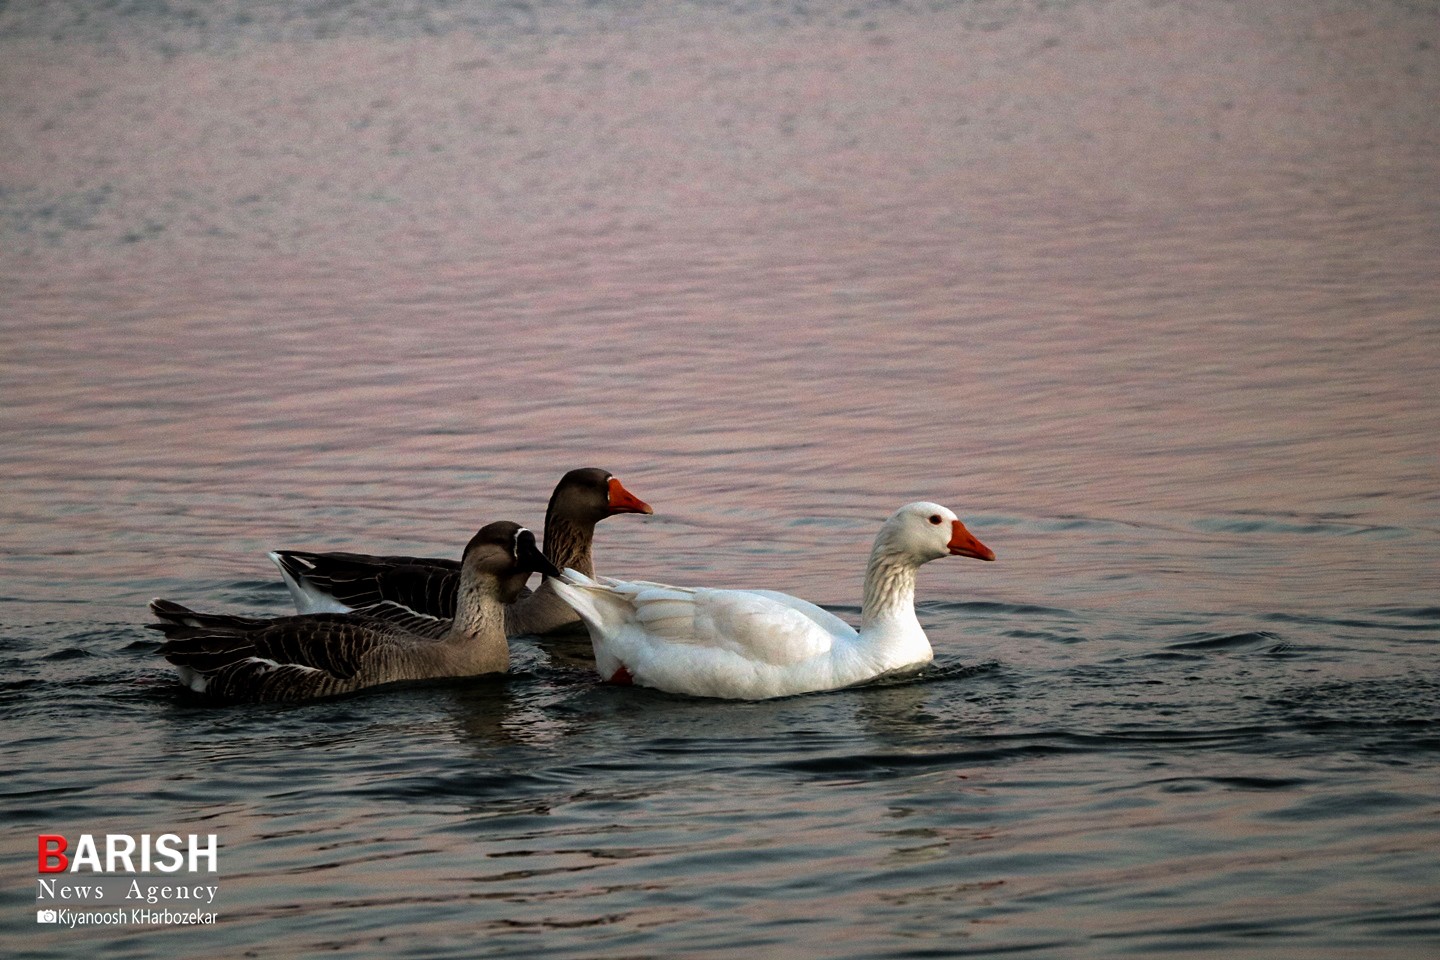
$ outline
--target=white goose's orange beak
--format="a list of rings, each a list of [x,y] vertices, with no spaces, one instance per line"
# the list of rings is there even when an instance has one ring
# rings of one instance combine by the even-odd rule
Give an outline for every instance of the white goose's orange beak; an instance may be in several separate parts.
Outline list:
[[[986,561],[992,561],[996,559],[994,552],[971,534],[959,520],[954,520],[952,524],[952,536],[948,544],[950,555],[969,557]]]
[[[611,514],[626,513],[636,513],[652,515],[654,511],[651,506],[629,492],[618,479],[612,476],[608,484],[608,505]]]

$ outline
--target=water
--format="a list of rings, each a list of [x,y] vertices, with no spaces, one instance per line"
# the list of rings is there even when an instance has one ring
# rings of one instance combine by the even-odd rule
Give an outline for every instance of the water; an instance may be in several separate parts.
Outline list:
[[[1136,3],[412,5],[368,4],[12,4],[0,9],[0,465],[3,760],[4,953],[12,957],[238,955],[938,957],[1023,952],[1051,956],[1430,957],[1440,948],[1437,446],[1440,427],[1440,29],[1430,5]],[[508,678],[397,689],[311,706],[210,708],[183,695],[154,653],[143,604],[157,594],[216,609],[280,613],[288,599],[262,552],[286,545],[454,554],[484,519],[540,523],[548,490],[568,467],[608,467],[658,512],[601,525],[600,570],[667,581],[783,588],[855,618],[864,557],[878,522],[898,504],[924,496],[956,508],[1000,562],[938,561],[920,574],[920,612],[938,659],[919,680],[764,703],[714,703],[596,685],[581,642],[517,640]],[[222,890],[217,927],[64,930],[31,920],[36,834],[217,832]]]

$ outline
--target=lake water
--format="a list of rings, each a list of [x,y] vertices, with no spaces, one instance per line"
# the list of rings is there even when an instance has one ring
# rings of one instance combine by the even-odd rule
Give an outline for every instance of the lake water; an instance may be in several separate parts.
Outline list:
[[[0,5],[0,683],[5,956],[910,957],[969,956],[1435,957],[1440,950],[1440,188],[1440,19],[1431,3],[855,2],[240,3],[94,5],[78,1]],[[598,569],[635,578],[784,589],[854,619],[869,540],[896,505],[924,497],[954,508],[1000,560],[936,562],[920,573],[919,609],[938,659],[918,680],[762,703],[709,702],[597,685],[583,640],[516,640],[509,677],[396,689],[308,706],[213,708],[182,694],[144,626],[154,595],[206,608],[281,614],[288,599],[264,551],[302,546],[453,555],[484,520],[540,523],[550,488],[569,467],[607,467],[657,511],[600,526]],[[66,929],[33,921],[36,835],[172,832],[220,837],[218,925]]]

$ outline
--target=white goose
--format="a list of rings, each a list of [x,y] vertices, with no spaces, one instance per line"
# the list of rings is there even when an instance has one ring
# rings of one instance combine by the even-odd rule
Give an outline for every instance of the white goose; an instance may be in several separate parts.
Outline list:
[[[914,610],[915,573],[922,564],[949,555],[995,560],[995,554],[969,532],[951,510],[931,502],[915,502],[900,508],[883,524],[874,542],[865,577],[860,631],[808,601],[774,591],[689,588],[639,581],[596,580],[568,568],[554,586],[556,593],[574,608],[590,633],[601,678],[613,683],[632,683],[681,694],[732,699],[761,699],[841,688],[921,666],[934,657]]]

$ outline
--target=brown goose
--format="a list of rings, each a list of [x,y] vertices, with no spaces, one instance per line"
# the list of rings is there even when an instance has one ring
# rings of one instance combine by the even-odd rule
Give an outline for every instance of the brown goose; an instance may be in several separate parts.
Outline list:
[[[150,625],[167,636],[159,650],[177,669],[182,681],[193,690],[226,700],[297,701],[336,695],[391,682],[505,672],[510,658],[503,623],[505,606],[518,597],[532,571],[555,577],[559,572],[540,552],[531,531],[504,520],[484,526],[467,545],[458,572],[458,607],[447,631],[440,637],[423,636],[392,622],[354,613],[296,615],[269,620],[198,613],[159,598],[151,603],[151,611],[164,622]]]
[[[454,615],[459,563],[446,559],[284,550],[269,554],[280,569],[299,613],[360,612],[390,621],[422,635],[441,636]],[[581,468],[566,473],[557,484],[547,507],[544,531],[544,554],[558,568],[569,567],[593,576],[592,546],[596,524],[607,517],[624,513],[653,514],[652,507],[629,492],[618,478],[599,468]],[[506,612],[507,636],[544,634],[579,622],[577,614],[555,594],[548,575],[533,593],[524,593]]]

